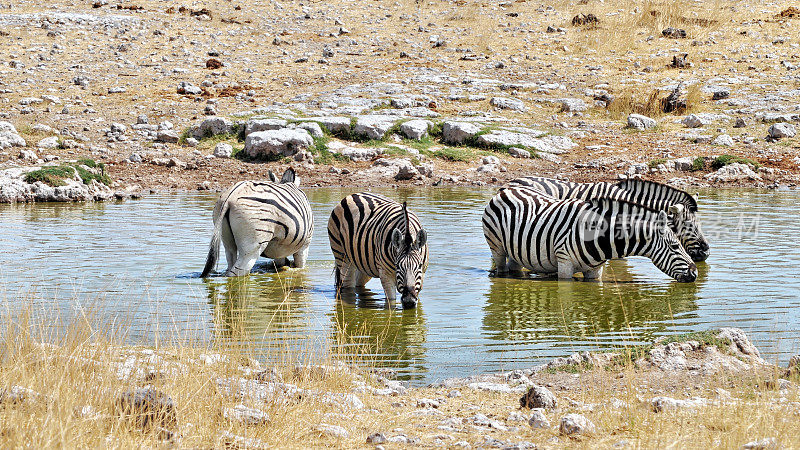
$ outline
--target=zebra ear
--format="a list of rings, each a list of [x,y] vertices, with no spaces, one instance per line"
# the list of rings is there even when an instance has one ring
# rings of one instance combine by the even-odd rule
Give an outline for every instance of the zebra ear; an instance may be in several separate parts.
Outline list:
[[[397,228],[395,228],[392,233],[391,240],[391,244],[397,249],[401,249],[404,242],[404,237],[403,232],[402,232]]]
[[[268,170],[268,175],[269,181],[277,183],[278,181],[278,180],[275,174],[270,170]]]
[[[673,205],[668,208],[668,212],[676,216],[682,216],[685,210],[685,209],[684,205],[680,204],[677,204]]]
[[[427,241],[427,234],[425,230],[421,228],[418,232],[417,237],[415,244],[415,248],[418,249],[424,247]]]
[[[288,168],[283,174],[280,182],[283,183],[293,183],[297,185],[299,185],[299,180],[293,168]]]

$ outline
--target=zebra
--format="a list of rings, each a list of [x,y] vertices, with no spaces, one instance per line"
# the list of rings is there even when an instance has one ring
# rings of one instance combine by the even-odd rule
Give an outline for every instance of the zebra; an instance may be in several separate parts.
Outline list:
[[[313,232],[313,219],[311,207],[305,193],[299,189],[300,180],[293,169],[288,168],[279,180],[270,170],[269,175],[270,181],[240,181],[221,194],[215,206],[213,214],[214,229],[205,266],[200,277],[207,277],[215,267],[218,259],[220,240],[224,244],[228,266],[224,274],[228,276],[241,276],[249,273],[259,256],[271,258],[276,267],[288,266],[288,256],[293,256],[293,267],[302,268],[305,264]]]
[[[601,278],[604,261],[627,256],[644,256],[650,258],[661,271],[681,282],[693,282],[697,276],[697,268],[668,225],[667,212],[657,210],[629,201],[610,198],[598,198],[587,200],[553,198],[528,187],[518,186],[501,189],[487,204],[482,219],[484,234],[491,251],[495,275],[518,270],[523,267],[535,273],[551,274],[557,273],[559,279],[571,279],[575,272],[582,272],[586,280]]]
[[[596,198],[610,198],[631,201],[654,209],[668,212],[672,230],[676,233],[687,252],[695,262],[706,261],[710,252],[710,247],[701,230],[696,215],[698,207],[696,198],[681,190],[665,184],[639,179],[628,179],[615,182],[577,183],[542,177],[530,176],[511,180],[505,186],[528,186],[542,193],[561,199],[575,198],[585,200]]]
[[[370,193],[357,193],[345,197],[333,210],[328,222],[328,232],[331,249],[335,259],[335,280],[337,290],[364,286],[369,279],[376,277],[380,279],[389,306],[393,305],[399,290],[403,308],[414,308],[418,301],[428,263],[427,235],[416,215],[408,210],[406,202],[402,204],[381,195]]]

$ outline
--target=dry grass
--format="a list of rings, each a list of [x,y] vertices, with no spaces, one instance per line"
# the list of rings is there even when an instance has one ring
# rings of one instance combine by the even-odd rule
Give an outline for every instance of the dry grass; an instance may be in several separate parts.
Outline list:
[[[479,447],[487,437],[510,443],[525,442],[584,448],[608,447],[623,442],[638,448],[691,447],[736,447],[756,439],[774,436],[785,449],[800,446],[794,424],[799,413],[797,388],[782,392],[766,386],[773,376],[759,372],[703,377],[637,371],[630,364],[617,370],[593,369],[578,376],[568,373],[543,373],[534,378],[535,383],[550,385],[559,400],[559,410],[546,413],[554,427],[546,429],[531,429],[525,421],[513,421],[513,413],[529,414],[519,408],[519,394],[484,392],[461,386],[459,398],[447,396],[454,388],[418,387],[401,396],[382,396],[356,390],[365,407],[360,409],[323,399],[323,393],[352,393],[356,385],[384,387],[361,361],[361,369],[297,370],[296,362],[342,368],[326,346],[306,354],[295,350],[299,346],[287,345],[286,352],[267,365],[256,360],[257,354],[250,347],[204,343],[167,336],[154,347],[125,345],[125,325],[80,313],[68,323],[54,322],[31,307],[3,314],[3,342],[0,346],[0,389],[21,385],[40,394],[19,403],[0,402],[0,448],[32,447],[36,448],[159,447],[166,443],[158,428],[144,428],[117,414],[116,401],[122,392],[149,385],[171,396],[178,412],[172,443],[184,448],[223,448],[231,435],[250,438],[276,448],[317,448],[323,446],[364,448],[366,436],[379,431],[389,437],[403,434],[425,445],[438,443],[449,446],[460,440]],[[302,396],[278,395],[262,401],[247,396],[238,400],[219,388],[218,379],[255,379],[257,373],[274,369],[287,382],[307,390]],[[681,398],[698,396],[718,401],[698,409],[653,413],[648,400],[658,394]],[[584,414],[599,427],[594,435],[571,438],[558,435],[558,420],[570,411]],[[242,403],[270,414],[268,424],[248,425],[224,417],[224,410]],[[316,431],[320,424],[341,425],[348,433],[347,437],[337,438]],[[489,428],[473,424],[473,417],[480,412],[508,428]],[[417,407],[420,397],[440,401],[438,409]],[[439,428],[450,417],[447,428]]]

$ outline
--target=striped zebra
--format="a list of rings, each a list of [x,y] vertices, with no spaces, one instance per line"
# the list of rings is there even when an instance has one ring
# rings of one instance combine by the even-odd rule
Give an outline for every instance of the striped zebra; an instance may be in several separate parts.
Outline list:
[[[299,188],[300,181],[293,169],[289,168],[284,173],[279,182],[274,174],[269,173],[270,181],[241,181],[222,193],[215,206],[213,215],[214,229],[206,262],[200,277],[207,277],[215,267],[218,259],[220,240],[224,244],[228,266],[225,276],[241,276],[249,273],[259,256],[272,258],[276,267],[288,265],[287,257],[292,256],[294,267],[300,268],[304,266],[313,232],[313,222],[312,211],[307,197]]]
[[[667,213],[625,200],[601,198],[584,201],[576,199],[557,199],[527,187],[519,186],[501,189],[487,204],[482,218],[484,234],[492,253],[494,272],[518,271],[523,267],[535,273],[557,274],[559,278],[572,278],[575,272],[582,272],[585,279],[601,278],[604,261],[629,256],[644,256],[650,258],[661,271],[681,282],[693,282],[697,275],[696,267],[668,225]]]
[[[335,260],[335,276],[337,290],[364,286],[370,278],[380,278],[388,304],[393,306],[398,290],[401,295],[401,303],[404,308],[412,308],[416,306],[428,263],[427,234],[417,217],[407,209],[406,203],[400,204],[381,195],[370,193],[360,193],[347,196],[332,211],[328,224],[328,233],[331,247]]]
[[[624,200],[640,204],[661,211],[668,211],[671,227],[692,259],[697,262],[704,261],[709,257],[709,245],[700,228],[696,215],[698,206],[695,198],[686,192],[662,183],[638,179],[628,179],[616,182],[577,183],[542,177],[528,176],[510,181],[506,186],[528,186],[542,193],[561,199],[575,198],[585,200],[596,198],[608,198]]]

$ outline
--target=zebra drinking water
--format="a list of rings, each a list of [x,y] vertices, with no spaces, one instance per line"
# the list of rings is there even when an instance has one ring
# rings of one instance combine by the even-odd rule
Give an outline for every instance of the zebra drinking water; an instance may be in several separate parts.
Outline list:
[[[527,187],[518,186],[501,189],[487,204],[482,218],[484,234],[492,253],[494,270],[498,273],[518,270],[523,267],[535,273],[550,274],[557,273],[559,278],[572,278],[575,272],[582,272],[585,279],[597,279],[602,275],[603,265],[607,260],[629,256],[644,256],[650,258],[661,271],[681,282],[693,282],[697,275],[696,267],[668,225],[667,213],[628,201],[606,198],[587,200],[570,199],[560,200]]]
[[[270,172],[270,181],[241,181],[222,193],[215,206],[213,215],[214,229],[206,263],[201,275],[207,277],[215,267],[218,258],[220,241],[224,244],[228,266],[225,275],[239,276],[248,274],[259,256],[273,259],[276,267],[288,265],[287,256],[293,256],[294,267],[301,268],[305,265],[313,232],[313,220],[311,207],[305,193],[299,189],[300,181],[292,168],[285,170],[280,181]]]
[[[427,235],[416,216],[407,209],[406,203],[400,204],[384,196],[370,193],[360,193],[347,196],[332,211],[328,224],[328,232],[331,249],[335,258],[335,276],[337,289],[364,286],[370,278],[380,278],[389,306],[395,302],[397,290],[400,294],[403,308],[412,308],[416,306],[428,263]]]
[[[528,186],[544,194],[561,199],[571,198],[589,200],[595,198],[612,198],[641,204],[650,208],[669,213],[670,226],[679,238],[687,252],[695,262],[705,261],[709,255],[709,246],[696,219],[697,203],[695,198],[686,192],[662,183],[638,179],[628,179],[617,182],[577,183],[542,177],[528,176],[510,181],[506,186]],[[678,205],[677,209],[672,207]]]

